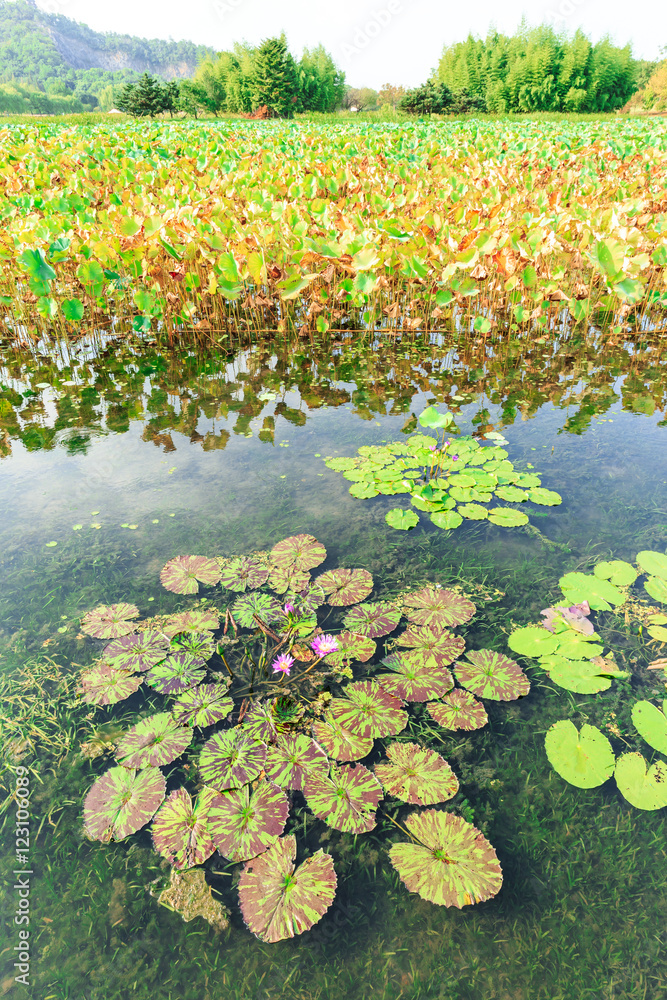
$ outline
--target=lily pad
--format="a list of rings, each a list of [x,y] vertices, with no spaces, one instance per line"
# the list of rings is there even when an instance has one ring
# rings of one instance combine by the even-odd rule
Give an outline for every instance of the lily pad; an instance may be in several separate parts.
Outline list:
[[[320,565],[326,559],[326,548],[310,534],[299,534],[285,539],[275,545],[271,551],[271,559],[276,566],[284,568],[292,567],[299,571],[307,571]]]
[[[213,608],[203,608],[190,611],[176,613],[170,616],[168,621],[161,627],[164,634],[171,638],[182,633],[189,632],[214,631],[219,627],[220,621],[219,613]]]
[[[591,660],[571,660],[557,654],[553,654],[540,659],[540,664],[553,682],[567,690],[582,694],[593,694],[610,689],[612,681],[610,677],[601,672],[600,668]]]
[[[155,816],[152,826],[152,836],[154,849],[178,870],[203,864],[213,853],[215,848],[208,829],[208,816],[211,804],[216,794],[214,790],[204,787],[199,793],[194,803],[189,793],[183,787],[172,791],[162,805]]]
[[[391,510],[385,515],[385,519],[389,526],[399,530],[409,530],[415,527],[419,521],[419,517],[414,511],[397,508]]]
[[[460,685],[478,697],[501,701],[515,700],[528,694],[530,687],[528,679],[516,662],[495,651],[483,649],[466,652],[467,661],[459,661],[455,667],[456,678]]]
[[[661,603],[667,604],[667,582],[661,578],[656,576],[650,576],[645,582],[644,587],[649,596]]]
[[[346,762],[361,760],[372,751],[374,743],[373,738],[369,736],[361,736],[342,726],[338,720],[329,713],[321,719],[313,722],[312,730],[314,738],[324,749],[328,756],[336,760]]]
[[[89,838],[107,843],[112,840],[120,841],[139,830],[151,820],[165,797],[166,783],[161,771],[155,767],[148,767],[139,771],[115,765],[97,779],[84,800],[84,831]]]
[[[663,643],[667,642],[667,628],[659,625],[651,625],[646,629],[651,638]]]
[[[476,611],[476,606],[468,599],[454,590],[431,587],[427,587],[407,595],[404,599],[406,614],[409,620],[416,625],[440,629],[464,624],[472,618]]]
[[[650,768],[641,754],[637,753],[625,753],[617,759],[614,775],[617,785],[622,794],[630,804],[640,809],[652,811],[667,806],[667,763],[658,759]]]
[[[347,631],[343,631],[335,637],[339,648],[334,652],[325,656],[325,662],[329,665],[336,668],[346,667],[354,661],[367,662],[376,651],[376,643],[370,638]]]
[[[571,720],[561,720],[550,727],[545,738],[545,746],[548,759],[559,775],[571,784],[583,788],[592,788],[603,784],[614,772],[615,758],[610,742],[604,734],[596,727],[584,724],[579,733]]]
[[[329,604],[333,606],[347,606],[361,602],[370,594],[373,588],[373,579],[371,574],[363,569],[348,569],[342,568],[323,573],[316,579],[315,583],[320,586],[326,595]]]
[[[645,550],[638,553],[636,559],[638,565],[642,573],[667,581],[667,554],[648,550]]]
[[[377,763],[374,769],[376,777],[380,780],[385,792],[409,804],[430,805],[445,801],[453,797],[458,792],[459,782],[449,764],[436,752],[413,743],[392,743],[385,749],[389,761]]]
[[[403,730],[407,723],[407,713],[403,710],[401,701],[390,694],[374,680],[361,681],[346,685],[343,692],[344,697],[332,699],[329,706],[330,713],[344,728],[361,737],[377,738],[395,735]]]
[[[607,580],[603,580],[592,574],[585,574],[577,572],[573,572],[564,575],[559,581],[559,585],[566,599],[566,603],[573,605],[585,601],[595,610],[610,610],[611,605],[617,606],[623,604],[626,599],[622,592]]]
[[[431,521],[438,527],[445,530],[452,530],[462,525],[463,519],[457,511],[453,510],[446,510],[444,511],[436,511],[431,514]]]
[[[201,776],[206,784],[220,791],[245,785],[259,775],[264,766],[266,751],[265,744],[258,742],[240,729],[218,731],[207,742],[203,748],[199,758],[199,768]]]
[[[126,635],[111,641],[103,650],[103,656],[106,663],[117,668],[130,671],[146,671],[160,662],[167,656],[170,647],[168,637],[157,631],[148,631],[144,632]]]
[[[489,509],[488,516],[488,520],[492,523],[500,526],[509,527],[520,526],[529,523],[529,518],[526,513],[514,509],[503,507]]]
[[[361,499],[369,499],[378,495],[380,491],[375,486],[368,482],[356,482],[350,487],[349,492],[353,497]]]
[[[436,723],[446,729],[455,730],[473,731],[484,727],[488,721],[488,717],[483,705],[470,692],[456,689],[444,697],[442,701],[430,702],[426,705],[426,710]]]
[[[307,776],[303,790],[307,804],[313,813],[333,828],[343,832],[358,833],[368,832],[375,827],[375,810],[383,796],[382,787],[371,771],[359,763],[332,767],[331,777]]]
[[[365,603],[357,606],[348,611],[343,620],[346,629],[358,635],[374,639],[384,636],[395,630],[401,620],[401,609],[387,602],[379,603]]]
[[[119,763],[128,768],[159,767],[168,764],[180,756],[193,740],[193,732],[191,728],[179,725],[169,712],[157,714],[142,720],[124,734],[117,743],[115,755]]]
[[[653,748],[659,752],[667,754],[667,715],[648,700],[641,700],[632,707],[632,720],[637,730],[645,741]],[[663,702],[663,706],[667,708],[667,702]]]
[[[514,652],[527,657],[538,657],[555,652],[559,644],[557,637],[543,628],[536,626],[520,628],[510,634],[507,641],[509,646]]]
[[[319,850],[295,869],[294,864],[296,853],[296,839],[292,834],[280,839],[263,854],[247,863],[239,879],[239,896],[242,915],[247,926],[263,942],[272,943],[293,937],[308,930],[319,921],[334,900],[337,880],[331,856]]]
[[[216,560],[200,556],[191,556],[178,556],[166,563],[160,574],[160,579],[163,586],[169,591],[180,594],[194,594],[198,592],[200,583],[211,586],[216,584],[220,581],[221,573],[220,566]]]
[[[101,706],[115,704],[127,699],[136,692],[143,682],[143,678],[135,676],[124,670],[109,665],[104,662],[100,662],[90,669],[82,673],[80,677],[80,691],[83,699],[86,703]]]
[[[301,733],[282,737],[276,746],[268,746],[264,768],[267,778],[280,787],[295,790],[302,790],[306,777],[311,774],[317,774],[323,777],[328,776],[329,761],[325,752],[314,740]]]
[[[184,652],[198,657],[203,660],[207,660],[214,654],[216,647],[215,640],[210,632],[187,632],[179,634],[172,642],[171,647],[172,652]]]
[[[426,660],[399,653],[393,653],[382,661],[382,665],[387,667],[393,672],[378,674],[375,678],[382,687],[396,698],[408,702],[420,702],[442,697],[450,692],[454,686],[453,676],[447,668],[426,664]]]
[[[257,628],[256,614],[264,624],[270,625],[280,620],[282,616],[282,607],[279,601],[272,596],[264,593],[250,593],[237,598],[232,607],[232,613],[237,623],[244,628]]]
[[[447,631],[432,628],[413,625],[405,630],[397,639],[397,645],[409,647],[412,654],[416,654],[424,660],[426,664],[442,667],[450,664],[461,655],[465,648],[465,640],[461,637]]]
[[[597,578],[608,580],[613,585],[617,587],[629,586],[634,583],[637,577],[637,572],[633,566],[627,562],[618,560],[600,562],[594,569],[594,574]]]
[[[192,726],[204,727],[218,723],[230,713],[233,707],[233,700],[226,696],[226,685],[217,683],[200,685],[183,693],[174,704],[172,712],[174,719],[181,724]]]
[[[102,604],[86,614],[82,620],[81,628],[84,633],[95,638],[106,639],[114,639],[131,633],[134,627],[130,620],[139,616],[139,610],[135,605],[127,603],[119,603],[106,606]]]
[[[179,694],[197,685],[203,681],[206,673],[204,660],[200,657],[187,653],[173,653],[146,674],[146,683],[163,694],[172,695]]]
[[[502,884],[502,873],[495,851],[479,830],[459,817],[445,812],[431,809],[408,816],[405,822],[406,828],[418,843],[395,843],[390,850],[390,860],[409,891],[418,893],[423,898],[438,905],[461,907],[489,899],[497,894]]]
[[[472,520],[483,520],[488,518],[488,510],[484,507],[477,503],[469,503],[457,507],[458,513],[464,518]]]
[[[522,502],[528,499],[528,495],[527,492],[514,486],[501,486],[495,490],[495,495],[500,499],[513,503]]]
[[[289,802],[284,791],[272,782],[262,780],[252,791],[249,785],[231,789],[215,796],[210,806],[208,824],[211,837],[217,849],[223,857],[235,862],[248,860],[267,851],[283,832],[289,811]]]
[[[553,506],[562,504],[562,497],[556,492],[540,487],[533,487],[528,490],[528,500],[539,505]]]
[[[269,586],[275,591],[280,594],[284,594],[287,592],[297,592],[309,586],[311,579],[308,572],[299,569],[292,565],[283,566],[281,565],[271,567],[269,579]]]
[[[254,590],[264,585],[269,578],[269,569],[258,560],[251,557],[243,556],[233,560],[222,570],[220,579],[221,585],[230,590],[237,591]]]

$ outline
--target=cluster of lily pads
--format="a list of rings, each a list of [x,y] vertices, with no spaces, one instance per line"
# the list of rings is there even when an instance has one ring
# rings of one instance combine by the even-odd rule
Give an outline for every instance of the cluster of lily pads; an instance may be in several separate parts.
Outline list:
[[[660,604],[667,604],[667,554],[646,550],[638,553],[635,565],[619,560],[600,562],[591,574],[575,572],[565,574],[559,581],[564,605],[544,609],[542,626],[529,626],[516,630],[509,636],[508,645],[516,654],[533,659],[553,683],[578,694],[595,694],[609,689],[614,679],[628,678],[629,673],[618,668],[612,655],[603,655],[604,647],[591,619],[592,614],[619,609],[632,602],[633,612],[658,648],[667,644],[667,615],[654,606],[637,605],[637,597],[630,590],[642,576],[644,593]],[[616,757],[610,740],[599,728],[585,723],[579,732],[571,720],[560,720],[547,731],[545,743],[548,758],[555,770],[571,784],[584,788],[600,786],[613,775],[621,794],[638,809],[653,810],[667,806],[667,760],[655,756],[648,761],[639,752],[626,752]],[[651,749],[667,756],[667,699],[661,707],[643,698],[632,706],[632,721],[638,733]],[[651,669],[667,671],[667,655],[649,664]]]
[[[365,499],[381,495],[409,494],[413,507],[430,514],[431,521],[439,528],[451,530],[460,526],[464,519],[488,522],[505,527],[520,526],[529,523],[529,515],[513,506],[485,507],[495,498],[515,505],[530,501],[538,505],[553,506],[563,503],[557,492],[542,487],[539,475],[532,472],[517,472],[508,457],[508,452],[498,444],[483,445],[471,435],[445,440],[446,429],[454,430],[454,417],[450,412],[442,413],[430,405],[419,416],[419,422],[423,427],[443,432],[440,440],[424,434],[414,434],[405,441],[359,448],[357,457],[326,457],[325,464],[334,471],[339,471],[354,484],[348,490],[353,497]],[[395,529],[408,530],[418,525],[419,516],[414,510],[395,508],[386,513],[386,522]],[[497,431],[486,434],[490,441],[506,441]]]
[[[239,881],[240,908],[247,926],[264,941],[276,941],[305,931],[321,918],[335,897],[336,879],[332,857],[320,849],[296,866],[296,829],[288,828],[291,805],[304,802],[311,813],[337,831],[358,834],[373,830],[384,797],[405,839],[390,846],[390,861],[408,889],[437,904],[460,907],[493,897],[503,883],[500,865],[491,844],[472,824],[439,806],[455,797],[459,782],[447,761],[430,747],[396,738],[406,729],[411,704],[422,704],[433,721],[448,730],[476,731],[488,722],[483,700],[510,701],[529,693],[529,681],[515,661],[491,649],[466,649],[465,639],[453,631],[473,619],[477,606],[461,592],[432,584],[390,601],[369,600],[375,582],[362,568],[337,568],[310,575],[326,559],[325,547],[310,535],[295,535],[280,542],[269,552],[227,559],[183,555],[168,561],[160,575],[165,588],[181,595],[220,585],[230,599],[223,610],[207,605],[138,622],[139,608],[127,603],[96,607],[82,620],[82,631],[103,643],[99,659],[80,676],[80,696],[100,708],[133,699],[138,722],[113,741],[114,764],[98,777],[84,800],[84,826],[89,839],[121,841],[150,824],[155,850],[171,863],[174,875],[205,864],[215,851],[229,862],[244,864]],[[155,712],[155,698],[165,699]]]

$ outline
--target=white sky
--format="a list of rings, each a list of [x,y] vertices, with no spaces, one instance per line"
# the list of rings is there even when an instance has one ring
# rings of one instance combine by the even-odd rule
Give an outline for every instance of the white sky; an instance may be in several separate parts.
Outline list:
[[[385,81],[412,87],[424,82],[439,58],[443,45],[464,39],[469,32],[484,36],[491,25],[504,33],[513,34],[524,13],[531,25],[551,22],[570,33],[580,27],[594,42],[607,33],[617,45],[631,44],[636,58],[658,59],[661,46],[667,46],[667,4],[662,0],[632,0],[632,4],[611,0],[506,0],[501,4],[485,0],[339,0],[335,3],[318,0],[116,0],[37,0],[38,7],[65,15],[101,31],[114,31],[152,38],[188,39],[221,50],[243,40],[255,44],[284,30],[292,53],[299,58],[304,47],[322,43],[346,74],[348,84],[379,88]]]

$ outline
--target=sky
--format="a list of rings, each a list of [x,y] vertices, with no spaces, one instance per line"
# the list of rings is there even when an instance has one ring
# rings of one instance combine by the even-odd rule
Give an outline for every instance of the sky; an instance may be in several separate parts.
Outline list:
[[[444,45],[463,40],[469,33],[484,36],[490,27],[512,35],[524,14],[529,24],[551,23],[558,29],[571,33],[580,28],[595,42],[607,33],[616,45],[631,43],[635,58],[658,59],[661,46],[667,46],[667,6],[663,0],[632,0],[631,5],[614,0],[503,0],[502,4],[488,0],[337,0],[333,3],[322,0],[124,0],[37,0],[38,7],[80,21],[99,31],[114,31],[143,37],[193,41],[223,51],[239,40],[254,44],[285,31],[291,52],[298,58],[304,48],[323,43],[352,86],[380,87],[384,82],[411,87],[424,83],[437,63]]]

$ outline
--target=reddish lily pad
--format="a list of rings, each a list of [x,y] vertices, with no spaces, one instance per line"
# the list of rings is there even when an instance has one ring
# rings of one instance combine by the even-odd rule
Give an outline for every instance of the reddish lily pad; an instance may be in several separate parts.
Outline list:
[[[428,626],[433,629],[440,629],[464,624],[472,618],[476,611],[476,606],[467,598],[453,590],[429,587],[408,595],[404,600],[406,608],[406,614],[410,621],[419,626]]]
[[[270,624],[279,620],[282,615],[282,607],[279,601],[273,596],[263,593],[249,593],[236,599],[232,607],[232,613],[236,622],[244,628],[257,628],[255,616],[259,617],[264,624]]]
[[[360,764],[350,764],[332,768],[331,777],[307,776],[304,788],[304,793],[308,806],[317,817],[323,820],[330,826],[343,832],[361,833],[371,831],[375,826],[375,810],[383,796],[382,787],[371,771]]]
[[[267,850],[283,832],[289,811],[289,802],[284,791],[272,782],[262,780],[254,790],[247,785],[229,790],[215,796],[210,807],[208,825],[212,840],[221,855],[231,861],[243,861],[253,858]]]
[[[363,601],[371,592],[373,588],[373,579],[371,574],[363,569],[348,569],[342,568],[322,573],[315,581],[323,590],[327,596],[328,603],[333,606],[349,606]]]
[[[502,873],[495,851],[479,830],[459,817],[445,812],[431,809],[408,816],[405,822],[408,831],[419,843],[395,843],[390,850],[390,861],[409,890],[436,904],[460,908],[491,898],[497,894],[502,884]]]
[[[193,732],[191,728],[179,725],[169,712],[157,714],[142,720],[124,734],[117,743],[115,755],[121,765],[130,768],[142,768],[148,766],[163,766],[170,763],[181,755],[193,740]]]
[[[273,566],[270,573],[269,582],[269,586],[275,591],[280,594],[288,592],[298,592],[308,588],[311,579],[307,571],[300,570],[293,566]]]
[[[372,737],[362,737],[343,726],[335,717],[329,714],[322,719],[314,721],[312,729],[314,738],[324,749],[328,756],[336,760],[345,762],[356,761],[364,758],[372,751],[374,742]]]
[[[117,703],[126,699],[136,692],[143,682],[143,678],[135,676],[128,672],[109,665],[102,661],[80,675],[80,692],[84,701],[90,704],[104,706]]]
[[[241,786],[251,781],[259,775],[263,768],[266,754],[266,746],[239,729],[216,732],[203,747],[199,760],[199,769],[204,782],[219,791]]]
[[[320,565],[326,559],[326,548],[310,534],[299,534],[285,539],[275,545],[271,551],[271,558],[275,566],[286,568],[291,567],[300,571],[307,571]]]
[[[198,592],[200,583],[211,586],[220,582],[221,574],[220,566],[216,560],[201,556],[187,555],[189,556],[178,556],[166,563],[160,574],[160,580],[163,586],[169,591],[180,594],[194,594]]]
[[[367,662],[376,651],[376,643],[371,639],[348,631],[344,631],[335,637],[339,648],[325,657],[325,662],[332,667],[339,668],[348,666],[355,661]]]
[[[280,787],[295,790],[302,790],[306,776],[312,774],[318,774],[323,777],[328,776],[329,762],[325,752],[314,740],[303,734],[283,736],[277,745],[268,747],[264,768],[267,778]]]
[[[402,610],[387,602],[365,603],[351,609],[344,617],[343,623],[348,630],[362,636],[372,639],[380,638],[392,632],[399,625]]]
[[[448,694],[441,702],[431,702],[426,705],[427,711],[437,724],[447,729],[471,731],[482,728],[488,721],[488,717],[483,705],[470,692],[457,689]]]
[[[171,647],[171,652],[184,652],[198,657],[204,660],[208,660],[215,652],[216,644],[214,639],[210,632],[205,631],[203,632],[187,632],[179,634],[173,641]]]
[[[281,733],[285,731],[285,727],[280,724],[273,712],[271,702],[256,702],[249,707],[243,717],[243,732],[257,742],[263,742],[276,741]]]
[[[119,603],[106,606],[100,605],[86,614],[82,620],[81,628],[84,633],[95,638],[106,639],[114,639],[131,633],[134,627],[130,620],[139,616],[139,610],[135,605],[127,603]]]
[[[497,652],[490,650],[476,650],[466,652],[467,661],[459,661],[455,667],[456,678],[460,685],[480,698],[502,701],[509,701],[527,695],[530,689],[530,684],[527,677],[516,662]]]
[[[348,684],[344,689],[344,697],[331,699],[330,708],[331,714],[342,727],[361,737],[377,738],[395,735],[403,730],[407,723],[407,713],[403,710],[401,701],[382,688],[375,679]]]
[[[89,838],[107,843],[112,840],[120,841],[139,830],[150,821],[164,799],[166,783],[161,771],[155,767],[148,767],[139,771],[115,765],[99,777],[89,791],[84,802],[84,831]]]
[[[103,655],[105,662],[117,668],[130,671],[146,671],[160,662],[167,656],[170,647],[168,638],[163,634],[157,631],[147,631],[141,633],[129,634],[113,640],[104,648]]]
[[[296,839],[292,834],[280,839],[263,854],[247,863],[239,879],[239,896],[242,915],[247,926],[263,942],[272,943],[293,937],[310,929],[322,917],[333,901],[336,892],[337,880],[331,856],[319,850],[295,869]]]
[[[453,797],[458,792],[459,782],[449,764],[436,752],[413,743],[393,743],[387,747],[386,752],[389,759],[376,765],[374,770],[386,793],[392,795],[409,804],[430,805],[445,801]]]
[[[219,627],[220,619],[219,613],[214,608],[202,608],[184,612],[180,612],[170,616],[168,621],[164,624],[162,630],[170,639],[181,633],[190,632],[214,631]]]
[[[442,697],[454,688],[454,679],[447,667],[427,666],[425,659],[400,653],[393,653],[382,661],[383,665],[388,667],[393,673],[376,675],[375,679],[380,683],[382,687],[395,697],[407,702],[419,702]]]
[[[173,653],[146,674],[146,683],[163,694],[170,695],[176,695],[196,686],[204,680],[205,674],[205,661],[201,658],[188,653]]]
[[[229,714],[233,707],[233,700],[226,696],[226,685],[217,683],[200,685],[183,693],[174,704],[172,712],[175,719],[179,723],[191,726],[205,727],[219,722]]]
[[[440,667],[447,666],[459,657],[465,648],[465,640],[461,637],[446,631],[413,625],[402,633],[397,640],[398,645],[408,647],[421,657],[427,665],[434,665]]]
[[[223,587],[233,591],[255,590],[265,584],[269,576],[269,569],[260,561],[247,556],[243,556],[233,560],[222,570],[220,581]]]
[[[172,791],[158,811],[153,821],[152,830],[153,847],[178,870],[203,864],[216,850],[208,829],[208,816],[211,804],[216,795],[214,790],[204,787],[199,793],[194,803],[189,793],[183,787]]]

